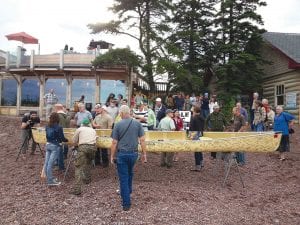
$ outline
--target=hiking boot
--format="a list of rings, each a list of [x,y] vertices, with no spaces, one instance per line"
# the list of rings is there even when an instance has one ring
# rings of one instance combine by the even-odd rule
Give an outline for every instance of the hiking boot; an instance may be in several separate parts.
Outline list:
[[[130,206],[123,206],[123,211],[129,211],[130,210]]]
[[[81,195],[81,191],[76,190],[72,190],[68,193],[70,194],[78,196]]]

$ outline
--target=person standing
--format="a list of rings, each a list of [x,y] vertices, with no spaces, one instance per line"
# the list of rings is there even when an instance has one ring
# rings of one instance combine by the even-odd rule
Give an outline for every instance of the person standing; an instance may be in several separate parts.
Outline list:
[[[74,118],[76,122],[77,127],[80,127],[82,123],[82,122],[84,119],[88,119],[90,122],[91,124],[92,122],[92,114],[88,111],[85,109],[85,105],[82,103],[80,103],[78,104],[79,112],[76,113]]]
[[[182,131],[183,129],[183,120],[180,116],[179,111],[175,109],[174,112],[173,120],[175,124],[175,130],[178,131]],[[173,154],[175,155],[174,156],[173,161],[176,162],[179,160],[179,153],[177,152]]]
[[[259,132],[263,132],[264,130],[264,122],[266,118],[266,111],[261,102],[262,101],[256,100],[255,102],[254,117],[253,121],[254,131]]]
[[[189,128],[189,131],[194,132],[195,132],[195,135],[191,138],[194,140],[199,140],[200,137],[203,136],[203,132],[205,124],[205,120],[203,116],[201,114],[200,107],[196,106],[194,109],[193,116],[192,116]],[[203,166],[203,153],[201,152],[194,152],[195,162],[195,168],[193,169],[190,170],[192,171],[201,171],[201,169]]]
[[[259,95],[256,91],[254,94],[253,92],[253,98],[250,111],[250,116],[251,130],[254,131],[255,131],[255,125],[253,123],[254,118],[254,114],[256,107],[255,105],[257,100],[259,100]]]
[[[22,117],[21,132],[22,144],[21,148],[22,154],[24,154],[25,156],[27,149],[28,151],[29,140],[32,139],[31,153],[29,154],[33,155],[35,153],[36,147],[36,143],[32,138],[32,133],[31,128],[35,126],[39,126],[40,124],[40,119],[38,116],[36,111],[32,111],[28,114],[25,114],[23,118]]]
[[[46,120],[48,120],[50,116],[51,112],[52,113],[54,105],[58,103],[58,99],[54,92],[54,89],[50,89],[49,92],[50,93],[45,94],[44,99],[44,103],[46,106]]]
[[[175,131],[176,128],[175,125],[173,118],[173,112],[171,109],[167,109],[166,111],[166,115],[160,122],[158,126],[158,129],[162,131]],[[166,166],[167,168],[171,168],[173,164],[174,153],[172,152],[162,152],[161,155],[161,161],[160,165],[163,167]]]
[[[59,125],[63,127],[64,128],[69,128],[70,126],[70,117],[64,110],[64,108],[62,104],[56,104],[55,107],[55,111],[58,113],[59,117]],[[64,171],[65,169],[64,163],[64,159],[67,158],[68,150],[68,146],[67,144],[63,144],[61,147],[61,150],[59,151],[58,160],[58,164],[59,170]]]
[[[50,115],[48,126],[47,124],[46,129],[46,137],[47,141],[46,148],[46,154],[44,166],[44,170],[46,174],[48,186],[56,185],[60,185],[62,183],[58,181],[58,180],[53,177],[52,172],[53,165],[56,160],[57,160],[59,152],[61,149],[62,142],[68,142],[68,139],[66,139],[63,132],[63,128],[59,125],[59,117],[58,113],[54,112]]]
[[[162,102],[161,98],[156,98],[156,102],[155,105],[154,110],[156,117],[156,122],[157,120],[156,124],[158,125],[161,119],[165,117],[166,107],[162,104],[161,100]]]
[[[208,93],[205,93],[203,99],[202,98],[201,110],[202,116],[206,119],[210,113],[209,108],[209,100]]]
[[[108,114],[106,105],[102,106],[99,112],[100,112],[95,118],[93,122],[93,127],[97,129],[112,129],[113,123],[114,122],[112,117]],[[97,148],[97,150],[95,158],[95,163],[100,164],[101,164],[101,162],[100,157],[102,160],[102,165],[104,168],[109,166],[108,149],[104,149],[104,148],[101,149]]]
[[[240,108],[236,107],[234,107],[232,112],[233,112],[234,119],[233,120],[233,126],[234,132],[244,132],[246,129],[247,124],[246,123],[245,118],[241,113],[241,112]],[[245,153],[243,152],[236,152],[235,154],[237,162],[240,165],[244,165],[245,163]]]
[[[220,132],[223,132],[225,128],[227,123],[225,118],[224,114],[220,112],[220,108],[219,105],[214,105],[213,110],[214,110],[213,113],[209,114],[205,122],[206,122],[206,128],[207,126],[210,131]],[[211,159],[215,159],[216,157],[216,152],[211,152]]]
[[[111,147],[111,163],[114,164],[116,160],[118,174],[120,185],[120,194],[121,194],[123,210],[128,211],[131,206],[131,202],[130,195],[132,191],[133,169],[138,157],[138,144],[140,144],[142,151],[142,162],[147,161],[146,156],[146,148],[144,132],[141,123],[131,118],[130,113],[130,108],[126,105],[122,105],[119,110],[122,120],[115,125],[112,132],[112,139],[113,139]]]
[[[283,112],[283,108],[281,106],[277,106],[276,109],[276,114],[274,120],[274,131],[277,132],[282,132],[282,136],[279,148],[279,154],[280,152],[279,159],[282,161],[286,159],[286,155],[285,154],[290,151],[289,134],[289,127],[290,129],[293,125],[295,117],[291,114],[286,112]]]
[[[246,125],[248,125],[248,113],[246,109],[242,107],[241,103],[239,102],[236,103],[236,107],[240,112],[240,114],[244,117]]]
[[[148,130],[154,130],[155,127],[156,129],[156,117],[154,112],[150,107],[149,108],[147,103],[144,103],[144,110],[146,110],[148,115],[147,118],[147,122]]]
[[[94,157],[96,149],[96,132],[90,125],[90,120],[86,118],[81,121],[82,126],[76,129],[75,133],[73,137],[73,143],[79,146],[78,148],[75,160],[75,183],[73,188],[70,192],[70,194],[77,195],[81,195],[81,187],[83,183],[88,184],[91,182],[91,173],[92,161]]]

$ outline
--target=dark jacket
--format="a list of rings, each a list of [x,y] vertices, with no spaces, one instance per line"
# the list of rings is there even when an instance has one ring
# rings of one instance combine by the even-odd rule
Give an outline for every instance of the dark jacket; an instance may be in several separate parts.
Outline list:
[[[46,127],[46,136],[47,142],[48,142],[52,144],[58,145],[63,142],[67,142],[68,141],[65,137],[63,132],[63,128],[60,125],[56,124],[51,127],[47,126]]]
[[[189,128],[190,131],[199,131],[203,132],[205,124],[205,120],[203,116],[201,115],[196,115],[192,117],[191,120]]]
[[[163,104],[160,109],[157,113],[156,117],[159,122],[160,122],[161,119],[165,117],[166,113],[165,114],[166,110],[166,108]]]

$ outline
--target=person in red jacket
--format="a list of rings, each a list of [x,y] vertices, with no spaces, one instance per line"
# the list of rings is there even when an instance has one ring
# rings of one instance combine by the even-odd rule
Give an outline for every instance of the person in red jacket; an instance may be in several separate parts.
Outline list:
[[[174,112],[174,116],[173,118],[175,125],[176,128],[175,131],[182,131],[183,129],[183,120],[180,116],[179,111],[175,109]],[[177,151],[174,155],[173,161],[176,162],[177,162],[179,158],[179,154]]]

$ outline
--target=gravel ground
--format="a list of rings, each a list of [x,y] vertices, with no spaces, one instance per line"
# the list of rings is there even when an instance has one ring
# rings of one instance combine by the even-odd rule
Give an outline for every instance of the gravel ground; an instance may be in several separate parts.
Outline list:
[[[203,172],[189,172],[194,163],[193,153],[181,153],[179,162],[176,162],[173,168],[169,169],[159,167],[159,154],[148,153],[148,164],[138,163],[135,169],[134,186],[132,197],[132,209],[127,212],[122,212],[120,197],[116,193],[118,182],[114,166],[105,169],[97,165],[92,171],[92,183],[83,187],[83,193],[79,198],[69,194],[74,178],[74,167],[72,166],[66,180],[61,186],[48,188],[40,179],[40,173],[43,163],[43,159],[38,151],[35,155],[27,155],[26,159],[20,158],[16,163],[16,157],[21,144],[20,131],[21,118],[0,116],[0,182],[0,224],[39,224],[104,224],[122,225],[141,224],[181,224],[190,225],[194,224],[217,225],[231,225],[235,224],[244,225],[256,224],[293,225],[300,224],[300,153],[299,149],[300,139],[298,134],[300,127],[296,126],[296,131],[291,140],[291,150],[286,161],[280,162],[276,153],[252,153],[247,154],[247,164],[240,169],[246,188],[242,187],[236,168],[231,170],[226,186],[222,187],[224,172],[222,163],[217,165],[216,175],[212,175],[215,162],[209,159],[209,154],[205,154],[205,166]],[[56,171],[55,175],[62,181],[63,174]]]

